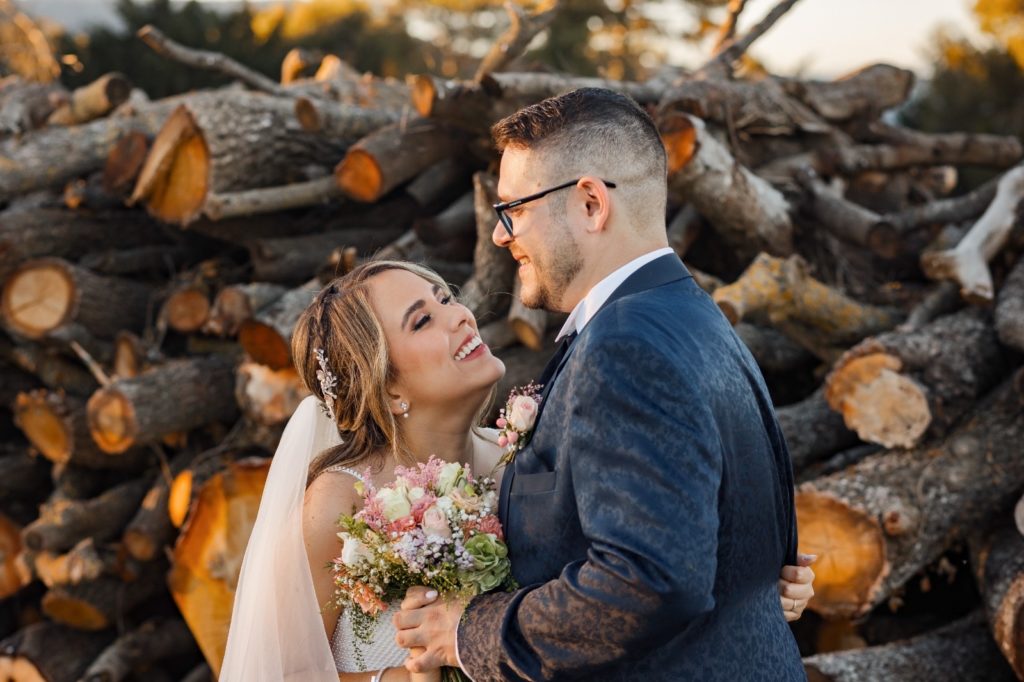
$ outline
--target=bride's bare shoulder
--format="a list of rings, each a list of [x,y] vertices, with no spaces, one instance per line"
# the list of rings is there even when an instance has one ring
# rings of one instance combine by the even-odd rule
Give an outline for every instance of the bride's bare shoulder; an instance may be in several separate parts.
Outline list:
[[[317,476],[306,489],[304,497],[303,514],[307,524],[327,518],[332,524],[341,513],[352,513],[361,506],[362,500],[355,487],[358,478],[347,472],[339,470],[335,471],[326,471]]]

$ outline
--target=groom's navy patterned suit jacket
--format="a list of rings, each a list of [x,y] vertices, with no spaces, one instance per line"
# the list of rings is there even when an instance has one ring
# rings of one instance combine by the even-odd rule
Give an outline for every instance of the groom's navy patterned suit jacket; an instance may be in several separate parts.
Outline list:
[[[757,365],[721,313],[674,254],[644,265],[618,288],[569,348],[545,388],[546,396],[534,434],[504,476],[501,507],[518,592],[485,594],[471,601],[458,631],[460,661],[475,680],[622,680],[680,682],[687,680],[805,680],[797,647],[781,610],[777,582],[782,566],[795,560],[796,536],[792,475],[788,453]]]

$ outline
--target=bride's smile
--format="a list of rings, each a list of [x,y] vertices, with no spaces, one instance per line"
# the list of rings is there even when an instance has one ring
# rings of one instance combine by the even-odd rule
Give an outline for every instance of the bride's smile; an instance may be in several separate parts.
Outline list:
[[[416,408],[426,404],[434,409],[443,408],[445,414],[429,415],[433,419],[448,421],[444,417],[454,405],[457,411],[464,412],[467,405],[480,405],[504,372],[504,365],[480,339],[476,322],[469,310],[458,302],[449,291],[406,270],[396,269],[379,273],[369,281],[370,299],[384,332],[395,375],[392,393],[402,396],[402,401],[410,405],[410,419],[417,415]]]

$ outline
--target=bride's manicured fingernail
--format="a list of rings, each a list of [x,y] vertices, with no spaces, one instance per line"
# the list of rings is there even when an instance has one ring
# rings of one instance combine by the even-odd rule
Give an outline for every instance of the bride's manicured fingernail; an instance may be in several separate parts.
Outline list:
[[[431,600],[435,599],[438,595],[437,591],[433,590],[430,590],[426,592],[425,597],[426,599]]]

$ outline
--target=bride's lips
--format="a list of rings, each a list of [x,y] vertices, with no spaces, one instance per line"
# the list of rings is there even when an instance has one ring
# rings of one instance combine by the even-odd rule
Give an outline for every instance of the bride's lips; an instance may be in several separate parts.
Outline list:
[[[476,359],[482,356],[485,352],[489,352],[489,349],[487,345],[483,343],[479,346],[461,360],[460,362],[464,362]]]

